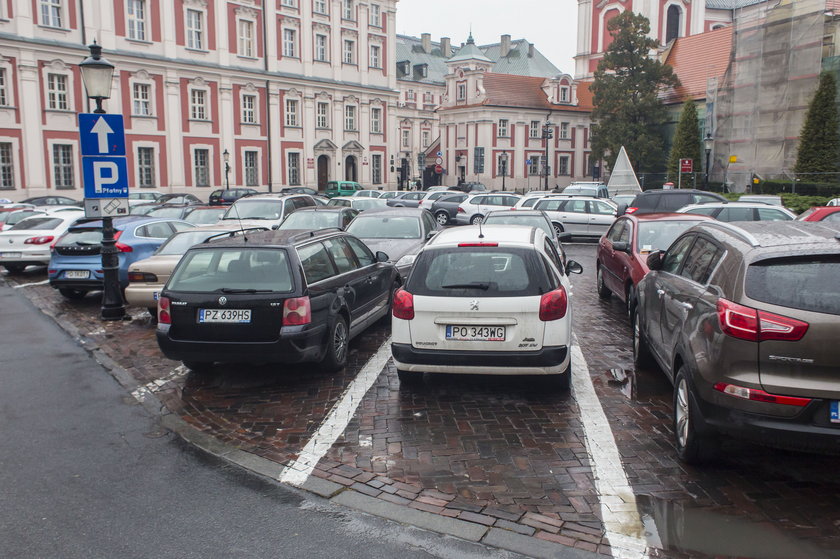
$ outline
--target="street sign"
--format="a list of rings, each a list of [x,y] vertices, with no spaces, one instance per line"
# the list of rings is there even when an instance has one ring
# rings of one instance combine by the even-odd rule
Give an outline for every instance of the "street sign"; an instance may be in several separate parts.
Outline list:
[[[733,155],[729,157],[729,163],[736,163],[737,161],[737,156]]]
[[[685,159],[680,159],[680,173],[693,173],[693,160],[687,158]]]
[[[526,160],[526,165],[530,165],[532,164],[532,160],[530,158]]]
[[[442,153],[443,152],[439,151],[436,153],[436,157],[438,157],[438,158],[442,157]]]
[[[126,156],[126,148],[123,116],[118,114],[97,114],[85,113],[79,115],[79,129],[81,144],[81,156]]]
[[[437,157],[435,161],[435,164],[438,165],[442,165],[443,161],[441,157]]]
[[[435,169],[435,173],[440,174],[442,174],[443,170],[442,166],[440,165],[436,165],[434,171]]]
[[[128,175],[126,157],[82,157],[82,167],[84,179],[84,197],[93,199],[104,198],[128,198]]]
[[[84,199],[85,213],[85,217],[89,218],[116,217],[128,215],[130,210],[127,198],[103,198],[99,199]]]

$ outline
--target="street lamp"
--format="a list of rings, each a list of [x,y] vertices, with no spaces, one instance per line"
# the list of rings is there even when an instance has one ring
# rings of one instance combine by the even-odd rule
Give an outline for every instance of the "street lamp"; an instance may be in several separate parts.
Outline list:
[[[226,190],[229,190],[229,177],[230,167],[229,162],[230,156],[229,152],[226,148],[223,153],[223,159],[225,167],[225,185]]]
[[[508,155],[505,149],[500,157],[500,163],[502,179],[502,190],[504,191],[506,190],[505,183],[505,178],[507,173]]]
[[[550,170],[549,161],[549,140],[553,138],[553,132],[552,128],[553,124],[547,120],[543,126],[542,131],[542,137],[545,142],[544,176],[544,190],[549,190],[549,174]]]
[[[712,149],[714,141],[711,132],[707,132],[707,134],[703,141],[704,142],[704,146],[706,158],[705,162],[704,189],[708,190],[710,160],[710,156]]]
[[[120,320],[126,317],[125,307],[119,280],[119,261],[112,216],[102,217],[101,259],[103,274],[103,293],[101,307],[101,319],[106,320]],[[100,114],[107,112],[102,108],[102,99],[109,99],[111,95],[112,78],[115,66],[101,56],[102,47],[94,40],[93,44],[89,45],[90,56],[84,59],[79,65],[80,70],[88,98],[96,101],[96,108],[93,113]]]

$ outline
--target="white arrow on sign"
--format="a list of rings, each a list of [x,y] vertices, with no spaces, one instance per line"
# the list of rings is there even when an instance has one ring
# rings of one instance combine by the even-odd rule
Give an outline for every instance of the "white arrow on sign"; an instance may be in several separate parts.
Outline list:
[[[108,136],[114,133],[114,130],[109,126],[104,118],[100,117],[90,131],[98,137],[98,152],[105,154],[109,153],[108,144]]]

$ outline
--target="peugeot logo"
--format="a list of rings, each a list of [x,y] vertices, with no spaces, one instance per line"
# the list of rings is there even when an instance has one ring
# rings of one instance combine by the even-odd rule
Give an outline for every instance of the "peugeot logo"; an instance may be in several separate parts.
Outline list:
[[[227,298],[223,296],[219,298],[218,302],[220,306],[222,306],[226,305],[227,301]]]
[[[470,306],[470,310],[475,311],[477,311],[479,308],[479,301],[477,300],[473,300],[469,302]]]

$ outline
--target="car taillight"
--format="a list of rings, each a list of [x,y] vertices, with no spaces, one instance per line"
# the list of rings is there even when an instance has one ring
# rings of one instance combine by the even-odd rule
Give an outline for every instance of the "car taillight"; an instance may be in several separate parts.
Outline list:
[[[797,341],[803,338],[809,327],[809,323],[744,306],[722,298],[717,301],[717,312],[721,329],[724,334],[740,339],[759,342],[768,340]]]
[[[403,320],[413,320],[414,316],[413,295],[401,288],[395,292],[393,300],[392,311],[394,317]]]
[[[457,213],[466,213],[465,209],[459,206],[457,210]]]
[[[311,305],[309,296],[287,299],[284,302],[282,326],[299,326],[311,323]]]
[[[54,236],[39,236],[35,237],[29,238],[24,241],[24,244],[31,244],[40,245],[54,242]]]
[[[157,283],[158,279],[156,275],[151,273],[135,272],[129,271],[128,276],[129,282],[140,282]]]
[[[631,214],[635,212],[640,208],[637,207],[629,207],[625,209],[625,214]]]
[[[551,321],[560,319],[566,316],[568,305],[568,300],[565,288],[561,286],[562,287],[542,295],[539,310],[539,319],[542,321]]]
[[[133,247],[119,242],[115,242],[115,247],[118,251],[124,253],[128,253],[133,252]],[[114,236],[115,241],[119,241],[118,240],[123,232],[124,231],[117,231]]]
[[[158,324],[171,324],[170,305],[170,299],[167,297],[159,297],[158,304]]]
[[[808,398],[774,395],[759,389],[753,389],[725,383],[718,383],[714,385],[714,389],[731,396],[754,401],[803,407],[808,405],[812,400]]]

